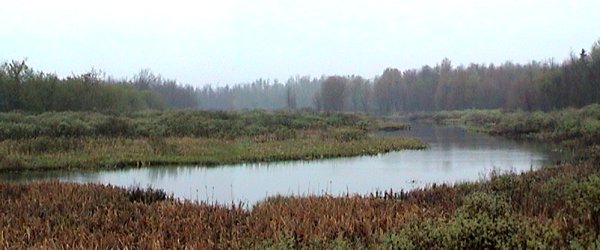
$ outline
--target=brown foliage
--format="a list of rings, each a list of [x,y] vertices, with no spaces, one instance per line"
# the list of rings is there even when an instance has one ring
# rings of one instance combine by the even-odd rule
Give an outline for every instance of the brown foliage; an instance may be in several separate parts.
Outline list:
[[[225,206],[176,200],[154,190],[124,189],[115,187],[89,184],[85,185],[54,182],[23,184],[0,183],[0,245],[4,248],[38,247],[47,248],[183,248],[259,248],[279,242],[287,242],[293,246],[330,246],[328,242],[343,239],[361,246],[374,246],[381,243],[381,236],[391,233],[409,234],[408,239],[412,239],[417,246],[440,246],[436,240],[426,240],[432,236],[431,232],[445,233],[443,223],[456,227],[456,221],[463,223],[475,223],[466,215],[500,211],[510,221],[529,221],[523,225],[547,225],[561,233],[553,244],[563,245],[578,237],[598,235],[598,199],[594,190],[598,183],[598,168],[592,164],[567,164],[523,174],[496,175],[486,182],[460,184],[455,186],[437,185],[414,191],[396,193],[392,191],[363,196],[321,197],[273,197],[248,209],[235,205]],[[519,236],[522,241],[536,236],[537,227],[518,229],[532,234]],[[509,205],[501,210],[487,203],[493,197],[491,201]],[[423,232],[414,231],[415,221],[420,228]],[[463,206],[466,199],[471,199],[468,207]],[[491,195],[470,197],[475,193]],[[409,238],[417,233],[422,238]]]

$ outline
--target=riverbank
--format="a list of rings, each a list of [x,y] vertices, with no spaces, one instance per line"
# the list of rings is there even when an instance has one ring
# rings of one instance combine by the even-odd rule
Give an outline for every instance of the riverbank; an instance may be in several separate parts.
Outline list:
[[[68,169],[109,169],[129,167],[145,167],[161,165],[200,165],[209,166],[240,163],[284,161],[293,160],[306,160],[363,155],[373,155],[397,150],[410,149],[423,149],[427,146],[415,138],[393,137],[382,137],[366,135],[362,138],[345,141],[335,138],[324,138],[314,131],[304,132],[298,132],[298,138],[269,141],[258,141],[254,138],[246,137],[226,140],[210,138],[177,137],[157,138],[139,138],[135,139],[119,137],[115,138],[89,138],[65,139],[41,138],[0,142],[0,171],[34,171]],[[36,151],[36,145],[57,143],[61,145],[42,151]],[[326,137],[334,131],[324,132]]]
[[[130,190],[102,185],[47,182],[24,184],[0,183],[0,236],[0,247],[77,248],[211,248],[260,249],[329,248],[352,249],[362,248],[401,249],[496,249],[500,248],[519,249],[571,248],[576,249],[595,249],[600,247],[600,196],[599,137],[587,140],[585,136],[574,136],[589,132],[580,132],[556,141],[586,154],[572,161],[521,174],[497,173],[482,181],[452,185],[433,185],[426,188],[407,192],[386,192],[363,196],[273,197],[246,210],[242,205],[227,206],[176,200],[157,190]],[[562,135],[569,128],[556,124],[543,131],[554,131],[545,135]],[[550,141],[550,137],[536,137],[527,130],[517,130],[522,137]],[[487,128],[481,126],[481,131],[491,131],[496,121]],[[532,114],[525,113],[525,119]]]
[[[119,116],[94,113],[46,113],[37,115],[15,114],[0,114],[0,167],[0,171],[35,171],[69,169],[104,169],[186,164],[207,166],[238,163],[304,160],[376,154],[405,149],[423,149],[427,146],[417,139],[401,137],[379,137],[368,132],[390,124],[371,117],[341,114],[325,114],[309,112],[275,112],[257,111],[237,113],[229,112],[179,111],[175,112],[132,114],[128,116]]]
[[[48,182],[25,184],[0,183],[0,245],[4,248],[18,247],[31,248],[183,248],[287,249],[296,248],[399,248],[403,249],[506,248],[597,248],[599,243],[600,221],[600,172],[596,165],[581,163],[560,165],[522,174],[495,175],[485,182],[459,184],[454,186],[438,185],[405,193],[381,193],[368,196],[274,197],[247,210],[239,206],[224,206],[175,200],[159,191],[145,190],[129,190],[103,185]]]
[[[590,158],[600,163],[600,104],[592,104],[579,109],[573,108],[548,112],[528,112],[518,111],[512,112],[497,110],[469,110],[447,111],[428,113],[414,113],[407,118],[412,121],[427,122],[446,125],[451,124],[463,126],[470,130],[508,138],[523,139],[557,143],[566,149],[578,151],[577,157],[583,160]]]

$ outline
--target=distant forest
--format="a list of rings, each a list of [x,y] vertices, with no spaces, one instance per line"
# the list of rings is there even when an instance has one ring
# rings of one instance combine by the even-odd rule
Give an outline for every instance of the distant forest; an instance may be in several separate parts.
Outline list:
[[[199,109],[222,110],[257,109],[311,109],[327,111],[346,111],[385,114],[407,112],[470,109],[549,110],[571,107],[580,107],[593,103],[600,103],[600,40],[589,51],[583,50],[578,54],[573,54],[560,64],[553,61],[533,62],[524,65],[507,62],[500,65],[471,64],[454,67],[449,59],[445,59],[434,67],[428,66],[403,71],[393,68],[385,69],[381,75],[371,79],[355,76],[322,76],[318,78],[307,76],[291,77],[285,82],[260,79],[250,83],[219,87],[206,86],[201,88],[178,84],[175,80],[166,79],[147,70],[143,70],[128,80],[115,80],[95,70],[84,74],[61,78],[56,75],[33,71],[24,61],[12,61],[0,65],[0,112],[18,110],[31,112],[68,111],[128,112],[149,109]]]
[[[507,62],[500,65],[471,64],[467,66],[454,67],[449,59],[445,59],[434,67],[424,66],[420,69],[414,69],[402,71],[394,68],[385,69],[381,75],[372,79],[366,79],[360,76],[334,76],[315,78],[309,76],[293,77],[283,83],[261,79],[251,83],[214,88],[209,86],[198,90],[200,108],[225,110],[240,109],[283,109],[308,108],[329,111],[353,111],[385,114],[403,112],[453,110],[476,108],[480,109],[535,110],[550,110],[568,107],[581,107],[591,103],[600,103],[600,41],[595,43],[589,51],[583,50],[577,55],[573,54],[561,64],[552,61],[538,62],[534,61],[524,65]]]
[[[130,80],[114,80],[95,70],[81,75],[76,75],[60,79],[56,75],[36,72],[26,65],[25,61],[14,61],[0,65],[0,112],[12,111],[16,110],[32,112],[61,111],[93,111],[111,113],[118,113],[152,109],[157,110],[177,108],[198,108],[198,100],[194,87],[178,85],[174,80],[164,79],[153,74],[148,70],[143,70]]]

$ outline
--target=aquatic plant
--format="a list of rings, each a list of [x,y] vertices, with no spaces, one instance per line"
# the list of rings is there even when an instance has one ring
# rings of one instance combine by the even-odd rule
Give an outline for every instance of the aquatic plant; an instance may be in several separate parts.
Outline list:
[[[468,248],[473,249],[598,247],[600,171],[594,164],[579,163],[555,166],[528,173],[495,175],[483,182],[452,185],[435,185],[412,191],[388,191],[387,195],[343,196],[274,197],[245,210],[240,204],[222,205],[173,199],[159,190],[127,189],[101,185],[46,182],[23,184],[0,183],[0,247],[7,248],[259,248],[348,248],[441,249]]]

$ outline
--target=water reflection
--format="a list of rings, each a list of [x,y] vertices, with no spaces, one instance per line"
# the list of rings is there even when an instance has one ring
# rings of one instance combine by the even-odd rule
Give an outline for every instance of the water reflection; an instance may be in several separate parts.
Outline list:
[[[191,166],[163,167],[102,171],[92,171],[13,174],[0,175],[1,179],[18,181],[48,179],[85,183],[89,182],[110,184],[127,187],[134,186],[161,188],[181,198],[213,202],[228,203],[232,201],[252,204],[269,196],[277,194],[291,195],[360,193],[364,194],[380,190],[390,190],[411,189],[433,183],[447,183],[477,180],[494,169],[502,171],[525,171],[535,168],[561,157],[543,145],[525,142],[519,142],[478,134],[469,133],[460,128],[448,127],[439,127],[417,124],[409,131],[386,133],[391,136],[416,136],[430,144],[428,150],[410,150],[380,155],[321,160],[229,165],[214,167]]]

